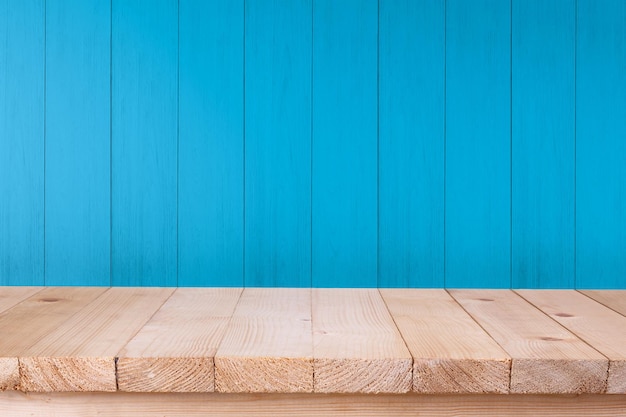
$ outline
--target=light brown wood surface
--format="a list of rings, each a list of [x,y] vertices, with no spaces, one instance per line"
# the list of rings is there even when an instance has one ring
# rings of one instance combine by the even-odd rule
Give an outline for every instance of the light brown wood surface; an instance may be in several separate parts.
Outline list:
[[[49,332],[35,344],[24,350],[20,356],[20,384],[23,391],[46,392],[83,391],[116,391],[115,356],[161,306],[173,292],[174,288],[127,288],[118,287],[111,288],[83,309]]]
[[[0,287],[0,313],[1,313],[33,295],[43,290],[43,287]]]
[[[423,393],[508,393],[509,386],[511,358],[458,304],[445,290],[439,289],[380,289],[381,293],[395,322],[413,357],[413,391]]]
[[[311,317],[311,290],[290,288],[246,288],[243,292],[221,343],[215,356],[215,389],[220,392],[313,392],[313,363]]]
[[[580,292],[591,298],[616,311],[625,316],[626,316],[626,290],[580,290]]]
[[[404,393],[410,391],[412,386],[412,358],[377,289],[313,289],[313,331],[315,374],[315,391],[325,393]]]
[[[581,395],[577,396],[539,395],[426,395],[407,394],[403,395],[265,394],[160,394],[138,393],[83,393],[25,394],[18,392],[0,393],[0,408],[6,416],[15,417],[121,417],[205,417],[218,416],[285,417],[289,416],[318,417],[340,416],[361,417],[381,417],[385,416],[404,417],[585,417],[626,417],[626,395]]]
[[[108,289],[99,287],[83,288],[49,287],[39,292],[0,314],[0,391],[19,388],[20,383],[18,358],[29,348],[47,335]]]
[[[214,356],[242,292],[242,288],[178,288],[163,306],[120,352],[117,364],[118,386],[120,391],[139,392],[214,392]]]
[[[532,305],[510,290],[450,290],[449,292],[504,349],[512,357],[510,392],[515,393],[605,393],[608,367],[608,359]]]
[[[560,290],[545,290],[541,291],[529,290],[517,290],[520,295],[607,357],[610,361],[606,392],[626,394],[626,317],[582,294],[574,291]]]

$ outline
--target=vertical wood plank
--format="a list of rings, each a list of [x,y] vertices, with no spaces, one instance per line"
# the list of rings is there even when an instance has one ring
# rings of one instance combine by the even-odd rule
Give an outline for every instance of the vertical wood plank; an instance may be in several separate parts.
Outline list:
[[[626,150],[626,3],[621,0],[608,0],[600,2],[591,0],[578,0],[577,24],[576,77],[577,100],[576,105],[576,255],[577,288],[624,288],[626,270]]]
[[[44,39],[45,33],[44,0],[28,0],[22,1],[0,0],[0,96],[0,284],[40,285],[44,283],[44,71],[45,65]]]
[[[406,286],[413,287],[443,286],[444,238],[444,43],[444,0],[417,1],[407,0],[396,1],[380,0],[379,41],[379,115],[380,119],[379,142],[379,264],[378,285],[384,287]]]
[[[245,33],[245,130],[246,134],[245,157],[245,282],[247,286],[310,286],[311,282],[311,80],[312,0],[282,1],[246,0]]]
[[[110,23],[110,3],[93,0],[46,0],[46,13],[46,188],[45,279],[46,285],[110,285]]]
[[[243,45],[244,29],[243,1],[224,1],[180,0],[180,11],[179,172],[178,219],[179,235],[178,280],[180,286],[243,286]]]
[[[315,0],[313,9],[313,119],[312,175],[312,286],[374,287],[377,283],[377,20],[377,0],[348,0],[339,2],[330,0]]]
[[[446,228],[446,287],[510,287],[510,7],[510,2],[497,0],[448,0],[446,7]]]
[[[177,277],[176,257],[177,237],[177,85],[177,0],[113,0],[112,11],[113,26],[112,53],[113,66],[112,109],[112,284],[117,285],[176,285]]]
[[[512,287],[543,288],[572,288],[574,284],[574,248],[575,226],[574,222],[575,138],[575,4],[574,0],[514,0],[512,14],[512,246]]]

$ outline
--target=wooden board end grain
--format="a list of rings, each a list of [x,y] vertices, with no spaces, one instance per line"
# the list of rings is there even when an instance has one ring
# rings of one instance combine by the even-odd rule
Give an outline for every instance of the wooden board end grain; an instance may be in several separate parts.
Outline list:
[[[516,290],[519,294],[546,314],[593,347],[608,358],[610,362],[607,383],[607,392],[626,394],[626,330],[626,317],[589,297],[576,291],[564,290]]]
[[[309,392],[313,392],[313,363],[311,317],[311,290],[291,288],[245,288],[228,326],[223,340],[215,356],[215,391],[232,393]]]
[[[115,363],[116,355],[173,293],[174,288],[145,288],[115,287],[107,291],[76,314],[64,320],[61,325],[50,331],[35,344],[22,351],[19,357],[20,363],[20,383],[22,390],[31,392],[98,391],[108,392],[117,390]]]
[[[509,387],[511,359],[508,355],[457,303],[445,290],[439,289],[381,289],[380,291],[413,357],[413,391],[421,393],[508,393]]]
[[[608,359],[518,295],[509,290],[450,290],[449,292],[462,306],[504,349],[512,357],[510,392],[518,394],[562,394],[605,393],[606,383],[609,363]]]
[[[0,357],[0,392],[8,390],[14,390],[19,388],[20,377],[19,376],[19,366],[18,359],[13,357]]]
[[[242,288],[179,288],[149,321],[118,354],[117,370],[119,390],[131,392],[214,392],[214,356],[225,332],[228,323],[242,292]]]
[[[315,370],[315,392],[328,393],[405,393],[411,390],[412,376],[412,358],[378,291],[371,289],[313,289],[313,331]]]

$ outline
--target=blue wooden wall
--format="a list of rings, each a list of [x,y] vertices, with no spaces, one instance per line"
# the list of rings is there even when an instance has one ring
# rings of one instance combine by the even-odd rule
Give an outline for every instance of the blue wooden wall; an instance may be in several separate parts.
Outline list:
[[[0,0],[0,285],[117,285],[214,286],[626,288],[626,1],[617,0]]]

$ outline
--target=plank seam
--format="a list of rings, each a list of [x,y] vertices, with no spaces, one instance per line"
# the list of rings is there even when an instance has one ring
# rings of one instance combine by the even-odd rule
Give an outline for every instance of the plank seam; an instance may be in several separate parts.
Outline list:
[[[110,1],[110,29],[109,60],[109,258],[109,285],[113,286],[113,201],[112,203],[113,197],[113,0]]]
[[[415,359],[410,349],[408,344],[403,335],[397,323],[395,318],[391,312],[386,300],[382,293],[381,294],[380,287],[377,291],[378,295],[381,299],[384,305],[386,310],[394,325],[397,332],[400,336],[401,340],[402,340],[406,350],[409,354],[411,358],[410,369],[409,371],[410,375],[411,386],[408,392],[413,392],[413,388],[415,384],[414,376],[414,369]]]
[[[243,93],[242,102],[242,148],[243,153],[242,158],[242,166],[243,172],[242,179],[243,183],[242,192],[242,229],[243,233],[242,240],[242,282],[245,288],[247,283],[246,268],[246,184],[246,0],[243,0],[242,16],[243,22],[242,51],[242,89]]]
[[[509,69],[510,73],[509,86],[509,165],[509,176],[510,174],[509,183],[509,251],[509,288],[513,288],[513,44],[512,40],[513,36],[513,0],[510,0],[509,5],[510,18],[509,23],[510,36],[509,41]]]
[[[447,242],[446,235],[447,227],[446,223],[447,203],[447,0],[444,0],[443,10],[444,14],[443,30],[444,32],[444,59],[443,90],[443,288],[447,287],[446,281],[447,279]]]
[[[118,352],[114,357],[116,366],[116,384],[118,383],[117,376],[117,361],[119,358],[121,353],[126,347],[139,333],[149,322],[151,322],[154,317],[174,294],[179,288],[173,288],[171,292],[164,300],[160,305],[140,327],[136,331],[126,340],[124,344]]]
[[[611,359],[598,350],[575,332],[573,329],[570,329],[553,318],[539,307],[519,293],[518,294],[518,290],[512,290],[513,293],[529,304],[551,320],[552,321],[557,324],[571,334],[588,346],[601,355],[606,359],[607,359],[607,363],[611,363]],[[605,390],[606,392],[607,385],[605,385]],[[608,366],[607,368],[607,374],[608,372]],[[608,374],[607,376],[607,382],[608,380]]]
[[[381,287],[380,254],[380,0],[377,0],[377,48],[376,52],[377,56],[376,81],[376,131],[377,141],[376,146],[377,150],[376,157],[377,170],[376,187],[377,196],[376,197],[377,206],[376,217],[376,266],[377,286]]]
[[[574,193],[574,214],[573,212],[574,230],[573,242],[574,250],[574,272],[573,270],[574,276],[573,288],[578,289],[577,276],[577,127],[577,52],[578,30],[578,0],[575,0],[574,36],[574,117]]]
[[[576,289],[575,291],[581,294],[599,304],[621,315],[622,316],[626,317],[626,314],[623,313],[600,301],[580,290]]]
[[[507,354],[509,359],[510,359],[509,364],[509,375],[508,392],[511,393],[511,382],[513,358],[513,355],[510,354],[508,350],[503,347],[483,326],[472,314],[468,312],[460,302],[452,295],[448,289],[444,289],[448,295],[471,319],[473,321],[482,329],[489,338]]]
[[[180,0],[178,0],[177,5],[177,73],[176,86],[177,92],[176,97],[177,101],[176,106],[176,119],[177,123],[176,130],[176,286],[179,287],[179,248],[180,244],[179,233],[179,219],[180,215],[179,206],[180,160]]]

